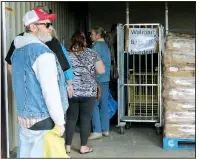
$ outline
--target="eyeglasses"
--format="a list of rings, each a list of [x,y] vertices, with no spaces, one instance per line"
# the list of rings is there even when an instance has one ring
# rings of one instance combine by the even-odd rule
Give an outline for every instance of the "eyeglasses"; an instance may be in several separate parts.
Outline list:
[[[52,23],[33,23],[36,25],[45,25],[47,29],[51,26],[52,26]]]

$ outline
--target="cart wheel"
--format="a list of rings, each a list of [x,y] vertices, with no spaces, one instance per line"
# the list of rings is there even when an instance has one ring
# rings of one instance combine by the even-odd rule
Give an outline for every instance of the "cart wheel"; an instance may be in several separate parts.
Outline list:
[[[160,127],[156,127],[156,134],[159,135],[160,135],[161,131]]]
[[[124,134],[124,127],[120,127],[119,133],[122,134]]]
[[[130,129],[130,123],[126,123],[125,128],[126,129]]]

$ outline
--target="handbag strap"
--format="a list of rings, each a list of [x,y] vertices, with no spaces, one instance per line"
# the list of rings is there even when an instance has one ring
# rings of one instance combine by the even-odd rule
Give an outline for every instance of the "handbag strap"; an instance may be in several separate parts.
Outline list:
[[[95,77],[94,77],[88,68],[82,61],[75,52],[74,54],[80,62],[84,67],[85,69],[86,67],[86,69],[94,80],[95,80],[97,84],[99,84]]]

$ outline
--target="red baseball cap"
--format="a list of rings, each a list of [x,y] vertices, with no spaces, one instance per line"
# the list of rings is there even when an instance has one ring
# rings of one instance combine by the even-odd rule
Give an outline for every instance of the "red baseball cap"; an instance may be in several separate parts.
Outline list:
[[[55,20],[56,16],[56,14],[48,14],[41,9],[39,8],[34,8],[33,10],[29,11],[24,15],[23,20],[25,26],[26,26],[37,21],[48,20],[53,21],[51,20]]]

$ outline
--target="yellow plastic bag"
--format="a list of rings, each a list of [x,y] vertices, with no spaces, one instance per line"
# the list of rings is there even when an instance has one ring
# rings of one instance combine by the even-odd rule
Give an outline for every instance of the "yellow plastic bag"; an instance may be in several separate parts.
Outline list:
[[[65,147],[64,138],[63,138],[59,136],[60,128],[56,126],[51,130],[49,131],[44,135],[44,158],[70,158],[66,153]]]

